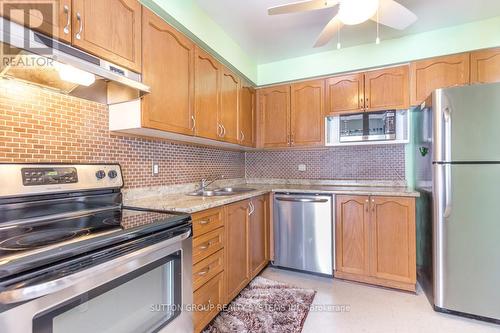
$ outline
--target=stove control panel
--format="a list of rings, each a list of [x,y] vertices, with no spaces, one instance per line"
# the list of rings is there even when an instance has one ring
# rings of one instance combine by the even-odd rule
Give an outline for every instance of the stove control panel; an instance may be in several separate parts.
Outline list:
[[[48,185],[63,184],[78,183],[78,176],[76,168],[72,167],[64,167],[42,168],[32,167],[34,168],[22,168],[21,171],[23,183],[24,186]]]

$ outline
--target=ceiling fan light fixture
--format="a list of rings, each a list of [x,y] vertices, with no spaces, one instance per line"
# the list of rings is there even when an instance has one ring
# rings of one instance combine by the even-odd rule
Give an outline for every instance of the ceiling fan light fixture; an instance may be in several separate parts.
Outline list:
[[[349,25],[355,25],[363,22],[371,18],[376,13],[379,6],[379,0],[341,0],[339,9],[338,13],[338,17],[344,24]]]

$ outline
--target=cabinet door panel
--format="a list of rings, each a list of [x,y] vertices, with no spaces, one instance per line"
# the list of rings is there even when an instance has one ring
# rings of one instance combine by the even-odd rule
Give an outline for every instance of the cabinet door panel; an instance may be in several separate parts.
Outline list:
[[[73,29],[72,42],[75,46],[95,55],[103,58],[137,72],[141,72],[141,14],[142,8],[140,3],[136,0],[73,0],[73,16],[72,23]]]
[[[362,275],[368,275],[369,271],[369,234],[368,230],[369,216],[369,196],[352,196],[340,195],[336,197],[336,212],[337,216],[336,221],[336,270],[341,272]]]
[[[409,108],[409,70],[407,66],[398,67],[366,72],[365,75],[365,106],[367,111],[371,111],[393,109],[405,109]]]
[[[245,200],[232,204],[226,206],[226,241],[225,245],[226,257],[226,266],[225,270],[226,274],[227,301],[231,300],[245,287],[248,282],[250,277],[249,272],[249,251],[248,234],[249,218],[248,214],[249,210],[249,201]]]
[[[223,125],[222,140],[232,143],[238,143],[238,105],[239,107],[238,98],[239,86],[240,82],[238,77],[225,68],[221,72],[221,89],[220,93],[221,103],[219,113],[218,122],[222,127]]]
[[[261,123],[261,142],[264,147],[285,147],[289,146],[290,122],[290,85],[285,85],[283,86],[278,86],[262,89],[258,91],[258,98]]]
[[[250,217],[249,228],[250,261],[250,269],[251,277],[255,276],[267,265],[268,251],[268,233],[267,229],[268,223],[268,203],[267,196],[261,196],[251,200],[254,207],[253,213]]]
[[[219,134],[222,132],[218,130],[218,120],[220,81],[219,72],[220,74],[220,64],[211,56],[200,48],[196,48],[195,65],[195,113],[196,125],[195,132],[197,136],[213,139],[219,139]]]
[[[324,142],[324,80],[316,80],[307,82],[294,84],[291,87],[291,146],[321,146]]]
[[[469,84],[469,53],[462,53],[464,54],[453,55],[417,61],[410,64],[411,86],[411,105],[417,105],[423,102],[435,89]]]
[[[152,88],[152,92],[143,98],[143,107],[142,116],[143,126],[183,134],[192,135],[194,123],[193,119],[194,85],[194,44],[149,10],[144,9],[143,22],[143,81]]]
[[[370,275],[379,278],[408,283],[415,283],[416,279],[416,269],[415,254],[416,250],[415,237],[415,200],[412,198],[390,197],[371,197],[371,204],[372,214],[370,223],[371,245],[371,256]]]
[[[252,147],[255,146],[255,102],[256,95],[255,90],[249,83],[243,82],[240,89],[239,123],[240,134],[239,132],[240,143],[246,146]]]
[[[326,80],[326,92],[327,98],[326,113],[329,114],[341,113],[360,112],[364,110],[364,83],[363,74],[354,74],[352,75],[348,75],[330,78]]]
[[[475,51],[471,53],[471,83],[491,83],[500,82],[500,48],[491,49],[479,51]]]

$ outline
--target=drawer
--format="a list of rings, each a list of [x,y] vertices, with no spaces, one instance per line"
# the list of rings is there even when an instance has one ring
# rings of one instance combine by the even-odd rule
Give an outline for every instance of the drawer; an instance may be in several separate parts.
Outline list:
[[[224,278],[223,277],[224,272],[221,272],[193,293],[193,300],[195,305],[195,310],[193,314],[194,325],[195,327],[195,332],[199,332],[220,312],[223,302],[223,297],[224,289],[223,284]]]
[[[211,255],[224,247],[224,228],[219,228],[198,237],[193,238],[193,263],[195,264]]]
[[[196,290],[219,273],[224,269],[224,249],[222,249],[217,252],[202,260],[193,266],[193,290]]]
[[[196,213],[192,215],[193,233],[193,237],[200,236],[208,232],[216,229],[224,225],[223,216],[223,212],[222,208],[215,208]]]

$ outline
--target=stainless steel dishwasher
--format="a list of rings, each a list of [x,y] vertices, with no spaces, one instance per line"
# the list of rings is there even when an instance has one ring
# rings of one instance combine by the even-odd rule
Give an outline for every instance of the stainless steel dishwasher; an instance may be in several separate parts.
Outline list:
[[[276,193],[274,197],[274,209],[273,218],[275,259],[273,263],[274,266],[325,275],[333,276],[334,262],[334,249],[333,242],[334,236],[332,195],[291,193]]]

